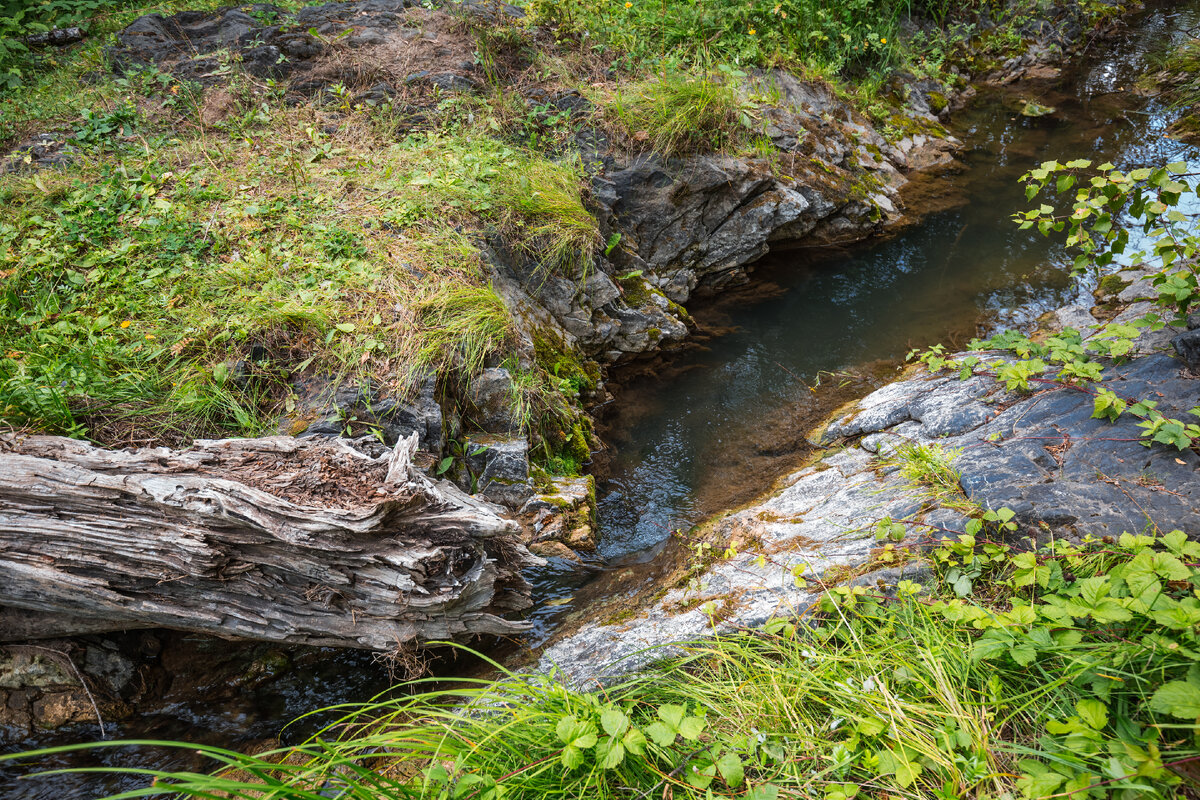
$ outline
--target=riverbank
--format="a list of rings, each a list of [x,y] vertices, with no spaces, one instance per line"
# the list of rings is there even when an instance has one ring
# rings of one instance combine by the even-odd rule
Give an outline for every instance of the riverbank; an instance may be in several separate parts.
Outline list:
[[[374,416],[393,396],[374,395],[369,397],[354,389],[341,393],[335,403],[342,410],[335,412],[326,405],[305,406],[298,388],[295,399],[299,410],[300,423],[308,424],[307,432],[321,433],[379,431],[387,439],[415,430],[426,438],[431,455],[441,457],[430,459],[436,471],[448,457],[447,474],[457,474],[461,481],[486,491],[492,475],[485,476],[487,465],[469,465],[466,456],[471,448],[463,442],[461,420],[475,418],[492,420],[478,426],[491,429],[488,440],[489,452],[516,454],[517,473],[514,479],[509,472],[495,480],[496,500],[508,495],[510,503],[524,505],[529,489],[546,490],[550,476],[522,464],[522,455],[528,464],[529,451],[549,455],[541,467],[570,473],[595,443],[587,443],[587,424],[570,408],[576,397],[586,402],[586,399],[600,399],[603,390],[592,384],[596,372],[594,366],[586,363],[588,352],[596,356],[596,364],[602,364],[610,357],[618,361],[643,347],[649,350],[669,342],[674,334],[684,335],[687,319],[673,304],[673,292],[686,301],[691,297],[693,278],[699,287],[698,264],[703,264],[709,286],[719,288],[726,284],[743,280],[746,267],[772,242],[772,237],[792,236],[797,231],[812,224],[812,243],[826,243],[834,239],[831,233],[822,233],[826,224],[840,235],[847,232],[855,236],[876,232],[889,215],[885,207],[878,219],[870,206],[876,195],[854,199],[841,193],[853,194],[860,176],[881,172],[894,181],[902,170],[920,161],[910,162],[927,145],[938,158],[945,156],[946,147],[936,141],[917,142],[917,137],[906,143],[903,136],[895,143],[895,149],[905,156],[903,164],[889,151],[880,163],[870,147],[878,141],[888,143],[882,133],[876,140],[863,118],[847,111],[847,119],[841,119],[844,101],[826,83],[816,82],[802,85],[801,108],[789,111],[791,121],[787,124],[806,123],[820,127],[821,136],[806,137],[804,142],[797,141],[790,152],[801,157],[816,158],[825,166],[810,162],[805,167],[809,173],[792,170],[781,180],[772,171],[779,166],[772,159],[749,159],[744,155],[733,160],[692,155],[681,159],[662,159],[653,155],[635,154],[624,160],[614,157],[612,164],[605,167],[621,176],[621,181],[611,180],[620,189],[626,181],[630,187],[651,185],[644,197],[635,193],[637,203],[642,209],[638,219],[622,221],[615,204],[610,212],[598,212],[602,219],[609,213],[619,221],[602,241],[606,248],[614,233],[620,233],[612,257],[600,264],[607,278],[596,275],[591,288],[600,293],[586,304],[579,296],[557,304],[555,292],[564,297],[567,288],[558,278],[539,283],[536,270],[523,277],[518,273],[512,294],[506,294],[505,286],[513,287],[511,253],[506,253],[505,248],[496,249],[497,268],[489,251],[483,251],[486,257],[483,272],[475,274],[467,283],[479,289],[486,273],[507,309],[522,309],[540,324],[549,319],[550,328],[563,342],[572,342],[579,349],[569,351],[552,336],[547,348],[547,340],[533,335],[533,331],[518,324],[528,334],[517,349],[522,348],[540,366],[529,371],[535,373],[532,382],[544,380],[569,400],[565,417],[556,418],[560,446],[543,440],[540,448],[536,434],[527,438],[515,435],[521,424],[514,424],[514,409],[508,400],[518,379],[527,374],[519,361],[506,365],[498,353],[484,361],[491,365],[476,378],[466,380],[452,393],[448,402],[443,385],[423,383],[420,401],[387,406],[387,420]],[[323,127],[317,142],[305,141],[302,151],[316,157],[303,169],[318,172],[326,168],[331,170],[324,177],[334,180],[329,193],[342,198],[334,210],[340,212],[348,207],[351,212],[360,200],[369,200],[368,195],[351,195],[357,190],[339,182],[345,178],[346,153],[336,153],[332,151],[342,144],[354,144],[354,136],[361,132],[354,124],[353,115],[338,107],[336,100],[332,112],[306,109],[305,113],[314,113],[312,120],[302,120],[306,124],[320,122],[322,126],[338,123],[332,134]],[[249,221],[262,215],[262,186],[253,187],[253,179],[243,182],[240,174],[236,187],[231,184],[222,189],[227,195],[239,196],[246,191],[245,201],[258,209],[251,214],[248,208],[237,224],[259,225],[238,233],[239,238],[226,243],[240,252],[233,258],[233,250],[222,251],[218,262],[235,263],[245,255],[240,244],[253,241],[272,225],[287,220],[287,210],[279,208],[267,211],[262,223]],[[337,321],[330,317],[317,319],[316,342],[322,333],[334,336],[325,343],[347,344],[341,337],[352,339],[353,360],[362,359],[358,347],[365,349],[371,338],[358,329],[364,323],[363,331],[373,330],[374,317],[354,317],[353,321]],[[227,385],[244,392],[243,379],[252,373],[262,378],[263,362],[281,361],[272,352],[269,358],[256,358],[261,352],[242,353],[252,358],[228,356],[224,361],[213,358],[210,371],[214,380],[222,371],[230,376]],[[822,193],[815,201],[801,192],[800,197],[813,208],[800,211],[790,220],[776,215],[780,207],[795,211],[801,204],[790,192],[797,191],[788,186],[798,176],[805,181],[815,181]],[[123,319],[131,324],[127,328],[114,324],[119,332],[135,330],[137,335],[130,334],[129,349],[139,353],[149,353],[147,343],[164,337],[162,332],[144,333],[135,318]],[[440,326],[454,328],[447,322],[455,317],[441,316],[436,303],[419,335],[425,337]],[[682,194],[684,214],[665,229],[659,225],[660,218],[667,218],[668,207]],[[594,353],[570,337],[580,338],[571,330],[572,325],[585,332],[584,337],[593,336],[585,331],[589,326],[604,333],[586,347],[598,348]],[[325,251],[324,258],[332,258],[337,269],[352,272],[356,268],[351,262],[360,260]],[[270,125],[258,127],[258,134],[253,134],[254,126],[243,129],[256,137],[259,144],[250,143],[251,150],[264,147],[269,135]],[[480,200],[474,195],[451,195],[437,211],[457,208],[453,203]],[[386,291],[404,297],[416,293],[421,284],[419,279],[396,289],[394,286]],[[311,356],[311,349],[293,353],[284,346],[287,356],[298,366]],[[278,170],[288,166],[278,160],[264,159],[253,169]],[[231,120],[226,116],[212,124],[206,134],[218,139],[223,125]],[[240,163],[241,150],[227,150],[221,165]],[[290,262],[293,254],[285,254],[288,273],[303,271],[303,266]],[[558,526],[564,537],[580,532],[580,525]],[[504,169],[523,168],[526,162],[498,161]],[[592,191],[601,197],[610,197],[604,184],[593,184]],[[365,217],[380,213],[381,209],[369,204],[360,209]],[[398,192],[405,214],[413,210],[406,204],[413,196]],[[829,170],[846,182],[831,188],[824,184],[832,180]],[[389,146],[384,137],[365,140],[368,145]],[[393,162],[372,162],[368,169],[387,169]],[[407,238],[411,239],[413,222],[385,220],[388,224],[409,224]],[[1020,71],[1033,63],[1012,63],[1008,69]],[[319,396],[321,391],[329,392],[327,382],[315,381]],[[376,242],[371,228],[364,223],[368,243]],[[929,115],[917,114],[918,119],[929,125],[935,124]],[[331,286],[321,287],[325,292],[332,288],[340,291],[336,275]],[[575,544],[587,547],[587,533],[578,538]],[[88,708],[80,704],[76,718],[87,715]],[[431,443],[448,434],[451,441],[441,440],[441,449]],[[425,268],[421,264],[405,259],[418,272]],[[629,202],[623,190],[617,193],[617,201]],[[300,220],[301,230],[318,218]],[[240,269],[251,270],[256,267],[248,259]],[[367,363],[372,363],[377,351],[371,347]],[[600,304],[600,300],[616,291],[618,296]],[[271,28],[257,19],[251,27]],[[96,167],[100,162],[84,163],[80,169]],[[491,399],[497,399],[494,415],[490,413]],[[295,420],[288,421],[289,430],[298,430]],[[129,430],[118,426],[116,434],[125,435]],[[728,179],[731,174],[741,177],[730,185]],[[157,94],[170,94],[170,88],[176,84],[167,84],[165,91]],[[484,316],[485,325],[495,321],[494,317]],[[430,150],[436,156],[444,156],[446,151]],[[299,121],[293,132],[304,133]],[[207,314],[212,312],[207,306],[197,310]],[[170,202],[178,202],[180,196],[170,195]],[[459,179],[455,172],[446,179],[453,181]],[[826,160],[842,157],[844,163]],[[395,129],[387,128],[387,136],[393,135]],[[527,226],[536,216],[524,219]],[[894,196],[884,191],[884,200]],[[490,177],[485,176],[484,185],[489,185]],[[353,326],[352,330],[345,330],[342,325]],[[471,208],[472,213],[480,213],[478,208]],[[347,116],[346,130],[341,126]],[[357,314],[364,306],[355,306]],[[526,261],[522,263],[522,268],[531,265]],[[46,173],[39,173],[44,183]],[[220,202],[229,204],[228,196]],[[554,413],[559,413],[561,406],[556,406]],[[222,307],[221,315],[230,312]],[[715,205],[708,207],[711,197]],[[612,259],[628,259],[620,263]],[[567,438],[573,442],[566,448]],[[472,184],[472,193],[479,185]],[[763,213],[770,213],[764,222]],[[395,343],[384,342],[389,348]],[[1014,56],[1020,62],[1024,56]],[[300,320],[307,324],[313,319]],[[535,385],[534,392],[543,388]],[[574,429],[577,422],[579,437]],[[652,335],[655,329],[661,335]],[[473,296],[472,302],[482,295]],[[337,194],[344,190],[350,194]]]

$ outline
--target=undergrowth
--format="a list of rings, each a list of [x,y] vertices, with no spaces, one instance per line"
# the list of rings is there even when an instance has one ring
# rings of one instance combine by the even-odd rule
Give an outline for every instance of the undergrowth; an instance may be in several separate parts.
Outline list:
[[[494,227],[545,270],[581,279],[597,250],[598,227],[582,201],[583,176],[577,161],[557,162],[459,125],[395,138],[390,109],[359,111],[329,133],[318,108],[286,106],[275,91],[247,86],[236,110],[215,124],[200,122],[195,108],[178,102],[188,87],[152,69],[126,77],[111,100],[76,117],[69,143],[76,157],[62,170],[0,175],[0,252],[5,253],[0,304],[0,410],[9,423],[111,440],[114,420],[141,419],[149,424],[116,435],[125,444],[219,433],[259,433],[292,401],[289,379],[302,372],[380,379],[402,393],[432,371],[447,380],[465,380],[509,346],[513,321],[489,284],[477,244]]]
[[[669,71],[657,77],[620,90],[606,104],[606,111],[630,140],[667,155],[678,155],[696,151],[718,151],[745,143],[753,133],[752,106],[739,92],[736,80],[746,77],[744,73],[727,68],[709,73]]]
[[[119,770],[154,778],[155,785],[121,795],[252,798],[365,798],[734,797],[764,800],[785,797],[843,800],[854,797],[962,798],[1172,798],[1200,777],[1200,548],[1181,533],[1052,543],[1034,552],[986,536],[1003,528],[988,526],[975,535],[943,540],[933,555],[940,577],[932,587],[902,581],[894,598],[864,588],[836,587],[823,595],[805,624],[778,618],[767,626],[690,645],[640,676],[592,693],[572,687],[560,677],[506,674],[495,681],[461,681],[448,690],[430,681],[415,681],[404,698],[343,708],[346,717],[299,747],[251,755],[183,743],[214,760],[214,774]],[[985,554],[982,581],[962,598],[943,582],[952,570]],[[27,758],[95,744],[8,757]]]

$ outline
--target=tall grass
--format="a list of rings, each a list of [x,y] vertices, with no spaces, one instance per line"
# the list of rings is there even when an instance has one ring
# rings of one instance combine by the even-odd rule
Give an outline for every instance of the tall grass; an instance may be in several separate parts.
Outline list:
[[[492,287],[446,282],[429,287],[415,305],[419,319],[417,334],[418,344],[414,369],[420,373],[444,374],[453,371],[471,376],[481,370],[490,356],[500,351],[513,332],[513,321],[504,303]]]
[[[667,71],[657,78],[645,81],[617,94],[609,105],[608,111],[633,143],[643,142],[654,150],[667,155],[678,155],[690,152],[718,150],[744,142],[752,132],[750,106],[740,95],[735,85],[727,77],[708,73],[693,74],[687,72]]]
[[[883,68],[896,62],[900,52],[897,39],[901,21],[914,9],[911,0],[748,0],[639,0],[627,3],[598,0],[536,0],[530,4],[534,18],[586,36],[587,43],[598,42],[624,54],[635,64],[665,60],[752,65],[805,65],[836,73],[865,72]]]
[[[546,271],[575,275],[588,269],[599,243],[598,225],[594,217],[583,205],[581,190],[584,180],[578,158],[562,163],[536,157],[528,157],[515,162],[498,181],[497,194],[501,204],[508,209],[508,223],[516,229],[516,239],[526,251],[538,259]]]

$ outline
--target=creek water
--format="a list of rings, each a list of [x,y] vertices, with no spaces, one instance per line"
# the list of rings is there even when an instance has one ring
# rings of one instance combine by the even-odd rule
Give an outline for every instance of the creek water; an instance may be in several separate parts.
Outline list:
[[[1150,4],[1117,39],[1096,43],[1058,84],[985,91],[954,119],[953,131],[968,144],[960,164],[936,184],[940,210],[885,241],[836,253],[794,249],[775,253],[758,265],[750,291],[730,291],[697,310],[705,342],[658,364],[650,377],[628,371],[606,427],[600,508],[600,547],[596,561],[583,570],[556,560],[537,580],[534,646],[577,604],[576,591],[618,567],[651,561],[672,530],[686,528],[709,514],[761,494],[805,454],[804,433],[837,403],[864,393],[887,378],[909,349],[939,342],[960,343],[989,328],[1029,324],[1043,311],[1075,301],[1088,302],[1088,283],[1070,277],[1068,257],[1055,242],[1017,229],[1010,216],[1027,205],[1016,178],[1042,160],[1086,157],[1127,167],[1196,158],[1194,149],[1164,137],[1171,110],[1129,90],[1150,59],[1200,22],[1200,2]],[[257,690],[206,692],[116,726],[116,738],[167,738],[239,747],[277,734],[286,721],[315,708],[368,699],[388,686],[386,672],[363,654],[311,650],[289,673]],[[0,796],[8,800],[80,800],[143,784],[139,776],[65,775],[16,781],[30,766],[0,766]],[[120,748],[64,757],[38,766],[200,768],[188,754]],[[6,746],[9,751],[100,738],[97,726],[83,726]],[[1025,97],[1058,109],[1051,117],[1027,118],[1016,112]],[[294,741],[314,729],[312,720],[284,731],[283,742]]]

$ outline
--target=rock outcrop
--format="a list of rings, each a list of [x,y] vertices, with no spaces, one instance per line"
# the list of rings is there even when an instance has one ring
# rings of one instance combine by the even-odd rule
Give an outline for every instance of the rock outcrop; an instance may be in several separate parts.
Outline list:
[[[938,504],[899,474],[898,462],[890,457],[901,443],[935,445],[954,455],[963,495],[987,508],[1011,508],[1019,525],[1016,540],[1118,536],[1124,532],[1181,530],[1200,539],[1200,456],[1194,450],[1145,444],[1135,418],[1125,415],[1115,423],[1093,417],[1093,394],[1056,383],[1028,394],[1009,393],[993,378],[917,374],[876,390],[828,425],[816,438],[828,448],[820,459],[783,480],[781,488],[767,498],[712,522],[701,535],[714,560],[675,572],[676,583],[666,593],[628,611],[607,614],[611,622],[585,625],[552,641],[542,654],[538,669],[557,668],[576,679],[621,675],[669,654],[671,644],[742,627],[760,625],[774,616],[803,616],[827,585],[851,579],[884,585],[904,579],[929,579],[928,565],[918,558],[896,566],[897,551],[882,551],[872,532],[875,524],[885,517],[906,522],[911,537],[896,547],[917,550],[934,539],[963,532],[966,520],[961,513]],[[1107,368],[1102,386],[1125,398],[1154,398],[1165,417],[1187,418],[1200,393],[1197,372],[1167,352],[1177,332],[1169,328],[1142,335],[1132,361]],[[1115,319],[1128,322],[1150,310],[1150,284],[1141,275],[1129,272],[1121,299],[1129,304]],[[1086,308],[1071,306],[1056,315],[1082,328],[1099,323]]]

